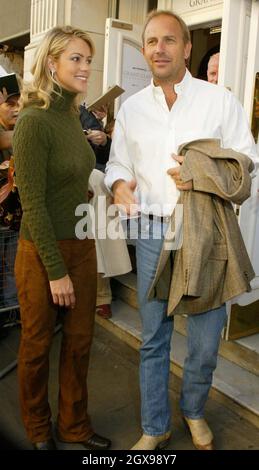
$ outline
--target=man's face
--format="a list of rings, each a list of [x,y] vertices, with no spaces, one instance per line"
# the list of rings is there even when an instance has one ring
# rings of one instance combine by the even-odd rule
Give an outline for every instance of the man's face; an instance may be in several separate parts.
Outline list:
[[[219,83],[218,82],[218,73],[219,63],[218,59],[211,59],[208,64],[207,74],[208,80],[208,82],[215,84]]]
[[[13,96],[11,97],[6,101],[0,105],[0,124],[7,130],[11,130],[14,128],[18,115],[18,108],[19,108],[18,104],[19,96],[17,95],[18,96]]]
[[[172,81],[176,83],[182,80],[185,70],[185,60],[189,57],[191,49],[191,43],[184,44],[183,33],[180,24],[175,18],[166,15],[162,15],[152,19],[148,24],[145,33],[143,52],[145,58],[151,70],[155,82],[168,81]]]

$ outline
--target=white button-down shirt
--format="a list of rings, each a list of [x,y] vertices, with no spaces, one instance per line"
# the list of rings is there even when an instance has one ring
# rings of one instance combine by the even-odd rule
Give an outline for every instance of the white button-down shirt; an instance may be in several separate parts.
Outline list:
[[[167,216],[171,214],[179,197],[179,193],[172,178],[167,173],[168,169],[179,165],[172,157],[172,153],[176,153],[180,145],[197,139],[210,138],[220,139],[222,148],[229,148],[245,154],[258,164],[259,160],[254,142],[244,110],[233,94],[223,87],[193,78],[187,69],[186,73],[181,83],[175,85],[177,100],[169,111],[162,88],[154,85],[152,80],[150,85],[126,100],[121,107],[117,116],[109,161],[107,165],[105,180],[106,185],[110,190],[115,180],[122,179],[128,181],[135,178],[137,182],[137,197],[142,207],[142,212],[149,212],[151,204],[154,208],[151,213]]]

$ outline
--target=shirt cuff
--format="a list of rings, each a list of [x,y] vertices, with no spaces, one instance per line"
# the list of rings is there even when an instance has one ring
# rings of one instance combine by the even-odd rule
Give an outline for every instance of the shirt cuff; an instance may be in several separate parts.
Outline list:
[[[108,170],[105,176],[104,181],[106,187],[110,194],[113,195],[112,191],[112,187],[113,185],[116,181],[122,179],[120,180],[130,181],[133,177],[133,175],[129,174],[127,171],[122,169],[118,170],[115,169],[111,170],[108,169]]]

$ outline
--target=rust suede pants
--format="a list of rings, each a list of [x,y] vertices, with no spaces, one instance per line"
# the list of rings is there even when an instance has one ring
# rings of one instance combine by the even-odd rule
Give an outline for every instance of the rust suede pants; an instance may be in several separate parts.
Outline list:
[[[18,363],[18,368],[20,399],[23,420],[28,437],[31,442],[38,442],[48,440],[51,435],[51,412],[48,400],[49,354],[56,321],[57,307],[53,304],[47,274],[35,247],[33,242],[21,239],[18,244],[15,271],[21,315],[22,329]],[[57,241],[58,245],[74,287],[76,302],[75,309],[64,309],[63,324],[63,333],[59,364],[59,394],[57,428],[59,439],[70,442],[79,442],[88,439],[93,433],[89,417],[87,413],[87,375],[90,350],[93,334],[96,297],[96,254],[94,240],[75,240]]]

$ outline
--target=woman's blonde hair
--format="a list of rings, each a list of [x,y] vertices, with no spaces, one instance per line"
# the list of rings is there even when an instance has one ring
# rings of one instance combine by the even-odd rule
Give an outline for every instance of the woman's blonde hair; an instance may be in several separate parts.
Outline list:
[[[95,50],[94,45],[88,34],[83,30],[69,26],[59,27],[58,25],[46,33],[36,52],[33,65],[32,64],[31,72],[33,75],[33,80],[29,84],[25,85],[22,91],[20,101],[20,109],[30,106],[33,106],[44,109],[48,109],[53,93],[60,95],[61,91],[59,84],[52,75],[48,65],[48,61],[49,57],[55,61],[59,60],[60,55],[65,51],[70,41],[75,38],[79,38],[85,41],[90,48],[91,54],[93,57]]]

